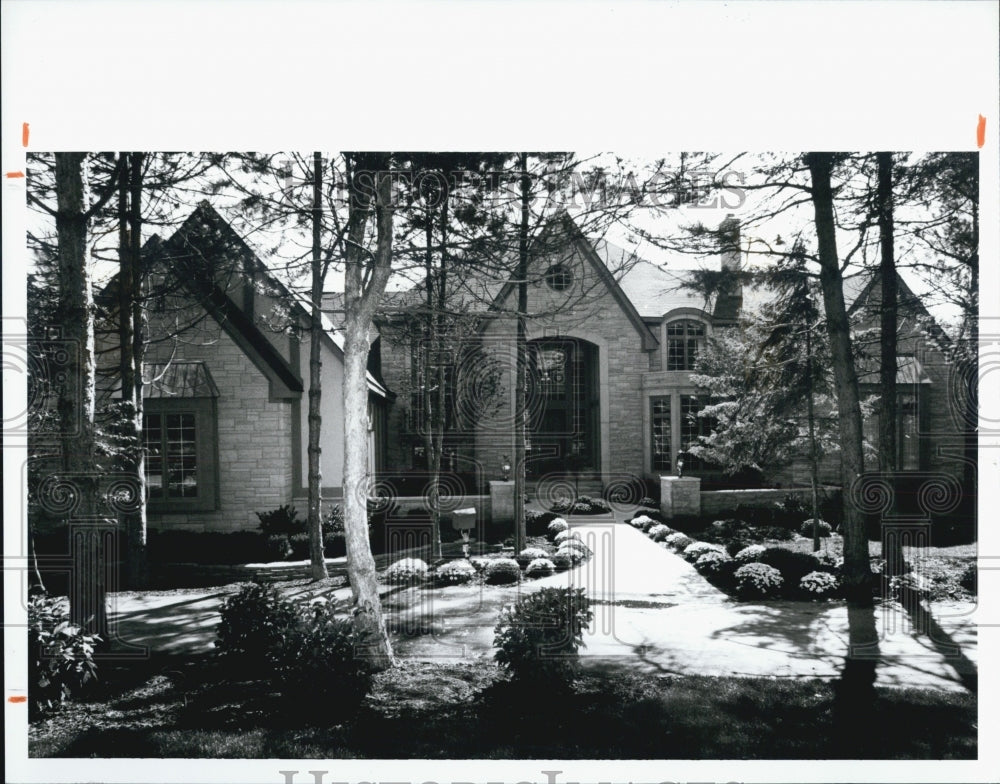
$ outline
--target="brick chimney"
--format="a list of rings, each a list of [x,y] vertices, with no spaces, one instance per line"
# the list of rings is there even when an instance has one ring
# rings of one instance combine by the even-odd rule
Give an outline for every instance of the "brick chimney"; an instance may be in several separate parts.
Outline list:
[[[739,221],[731,213],[719,224],[721,271],[738,273],[741,269],[740,232]],[[713,315],[715,321],[736,323],[742,307],[742,281],[735,275],[731,278],[724,280],[717,297]]]

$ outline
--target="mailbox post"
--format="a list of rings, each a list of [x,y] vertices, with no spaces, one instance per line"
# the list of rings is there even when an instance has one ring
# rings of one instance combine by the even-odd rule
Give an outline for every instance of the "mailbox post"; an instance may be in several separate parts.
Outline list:
[[[463,541],[463,553],[466,559],[469,557],[469,553],[470,531],[476,526],[476,510],[473,506],[468,508],[458,509],[453,512],[453,527],[461,533]]]

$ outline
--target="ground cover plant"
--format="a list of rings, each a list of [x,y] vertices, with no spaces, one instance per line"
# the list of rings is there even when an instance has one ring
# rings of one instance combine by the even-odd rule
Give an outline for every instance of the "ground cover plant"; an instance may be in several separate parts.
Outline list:
[[[843,742],[836,729],[835,684],[817,680],[684,677],[592,668],[586,663],[557,700],[545,698],[544,691],[519,689],[496,663],[486,660],[443,664],[404,660],[399,667],[373,676],[370,691],[353,714],[341,711],[331,699],[321,711],[276,709],[275,692],[260,680],[237,680],[210,657],[180,659],[158,655],[146,662],[116,665],[101,679],[107,689],[101,696],[66,705],[61,711],[29,724],[29,754],[33,757],[101,757],[298,759],[379,758],[468,758],[813,759],[836,758],[908,759],[974,759],[977,755],[977,699],[969,693],[877,688],[869,721],[878,729],[860,746]]]

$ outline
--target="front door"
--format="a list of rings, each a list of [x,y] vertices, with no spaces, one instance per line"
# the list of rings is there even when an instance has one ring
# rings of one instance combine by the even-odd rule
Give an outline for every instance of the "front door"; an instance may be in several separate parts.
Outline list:
[[[565,473],[591,473],[599,471],[599,443],[598,439],[599,399],[597,380],[597,347],[584,341],[567,339],[545,339],[529,343],[528,403],[530,439],[527,472],[532,477],[554,472]]]

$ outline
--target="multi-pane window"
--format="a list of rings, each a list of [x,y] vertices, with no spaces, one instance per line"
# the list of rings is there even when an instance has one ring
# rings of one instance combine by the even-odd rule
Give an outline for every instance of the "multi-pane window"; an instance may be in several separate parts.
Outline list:
[[[196,415],[193,411],[170,413],[145,413],[144,418],[144,439],[146,450],[146,480],[151,500],[161,500],[198,497],[199,492]]]
[[[671,451],[671,409],[669,396],[651,397],[651,421],[652,471],[668,471],[672,468]]]
[[[897,436],[899,456],[898,465],[901,470],[915,470],[920,468],[919,449],[919,439],[917,423],[917,408],[915,396],[911,394],[900,394],[897,399],[898,413],[898,429]]]
[[[693,370],[700,348],[704,345],[705,335],[705,327],[703,323],[693,320],[684,319],[670,322],[666,325],[667,345],[667,357],[666,370],[675,371]]]

